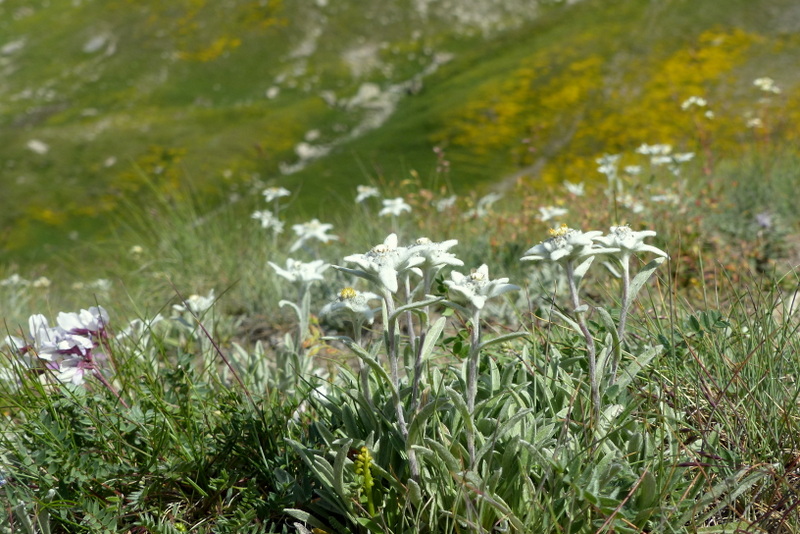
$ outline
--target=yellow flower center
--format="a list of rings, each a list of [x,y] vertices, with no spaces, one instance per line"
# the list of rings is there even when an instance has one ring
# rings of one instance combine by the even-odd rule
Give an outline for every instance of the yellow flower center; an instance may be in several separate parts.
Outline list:
[[[550,228],[547,233],[552,237],[562,237],[569,233],[570,229],[566,224],[562,224],[559,228]]]
[[[346,300],[352,299],[356,297],[357,293],[355,289],[351,287],[345,287],[340,291],[339,296],[341,299]]]

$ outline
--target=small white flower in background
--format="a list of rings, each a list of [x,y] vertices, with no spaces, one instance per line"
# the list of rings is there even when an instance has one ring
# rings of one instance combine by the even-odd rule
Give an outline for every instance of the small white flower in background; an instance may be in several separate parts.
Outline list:
[[[698,107],[702,108],[707,106],[707,102],[704,98],[696,96],[691,96],[684,101],[681,105],[681,110],[687,110],[692,107]]]
[[[345,315],[353,324],[373,323],[375,314],[381,308],[373,308],[369,305],[369,301],[380,300],[379,296],[371,292],[361,292],[356,290],[351,287],[345,287],[339,294],[335,300],[327,304],[321,309],[320,314],[324,316]]]
[[[763,128],[764,124],[762,120],[759,118],[752,118],[752,119],[747,120],[746,125],[748,128],[757,129]]]
[[[276,233],[282,233],[284,225],[284,223],[278,219],[272,211],[266,210],[260,210],[254,212],[251,217],[259,221],[263,229],[271,229]]]
[[[494,280],[489,280],[488,266],[484,264],[477,269],[472,271],[468,276],[456,271],[451,272],[451,279],[443,281],[450,291],[454,293],[457,298],[467,301],[475,310],[482,310],[487,300],[503,294],[507,292],[519,290],[519,286],[508,283],[508,278],[501,278]]]
[[[619,160],[621,156],[617,154],[613,155],[605,155],[600,158],[596,158],[596,163],[599,165],[597,171],[609,177],[615,177],[617,173],[617,169]]]
[[[41,276],[32,282],[32,287],[37,288],[47,288],[51,286],[51,280],[45,276]]]
[[[389,215],[394,216],[398,216],[404,212],[411,212],[412,209],[410,205],[406,203],[402,197],[398,197],[393,199],[386,199],[382,200],[383,205],[383,209],[379,212],[379,216],[385,216]]]
[[[110,280],[101,278],[93,281],[86,285],[87,288],[97,290],[103,292],[107,292],[111,289],[112,283]]]
[[[502,194],[493,192],[486,195],[479,199],[475,208],[468,211],[465,215],[466,218],[477,217],[481,218],[487,216],[492,205],[502,198]]]
[[[282,187],[269,187],[262,192],[266,202],[270,203],[279,198],[288,196],[291,194],[290,191]]]
[[[593,238],[603,234],[599,231],[584,232],[562,225],[557,229],[549,229],[550,238],[529,249],[521,259],[523,261],[547,261],[555,263],[580,260],[596,254],[616,252],[618,249],[606,249],[594,246]]]
[[[133,256],[138,256],[142,254],[143,254],[144,250],[142,246],[138,245],[134,245],[129,249],[129,253]]]
[[[417,238],[415,243],[409,247],[411,253],[424,259],[424,262],[419,265],[419,268],[427,270],[437,270],[447,266],[463,266],[463,262],[447,250],[458,244],[458,241],[454,239],[441,242],[434,242],[425,237]]]
[[[678,195],[674,193],[666,193],[664,194],[650,196],[650,200],[657,203],[664,203],[677,205],[681,201]]]
[[[687,162],[693,159],[695,155],[695,154],[690,152],[688,153],[677,153],[672,156],[674,162],[678,163],[682,163]]]
[[[28,142],[26,146],[29,150],[39,155],[43,155],[49,152],[49,146],[45,143],[37,139],[33,139]]]
[[[704,114],[705,117],[710,120],[714,118],[715,116],[714,112],[711,110],[707,110]]]
[[[324,278],[322,274],[330,265],[322,260],[316,260],[309,262],[303,262],[288,258],[286,261],[286,268],[284,269],[272,262],[267,262],[276,272],[279,275],[294,283],[306,284],[316,280],[322,281]]]
[[[543,206],[538,208],[539,214],[538,219],[543,222],[545,222],[564,215],[568,213],[568,209],[552,206]]]
[[[361,203],[365,200],[369,198],[374,197],[378,198],[381,196],[379,191],[377,187],[370,186],[364,185],[358,185],[356,189],[357,189],[357,195],[355,201],[357,203]]]
[[[0,281],[0,286],[16,286],[25,287],[30,285],[30,281],[26,280],[16,273],[15,273]]]
[[[623,171],[627,174],[632,176],[636,176],[642,172],[642,167],[639,165],[628,165],[623,168]]]
[[[190,311],[195,315],[200,315],[211,307],[215,300],[214,290],[211,289],[207,296],[203,296],[194,294],[187,298],[184,303],[173,305],[173,309],[181,313]]]
[[[327,232],[333,228],[333,225],[328,223],[322,223],[316,218],[308,222],[294,225],[291,227],[298,237],[297,241],[290,247],[289,252],[293,252],[299,249],[308,241],[313,239],[325,243],[333,240],[337,240],[339,236],[327,234]]]
[[[578,183],[574,183],[564,180],[563,185],[568,192],[576,196],[583,196],[585,193],[585,186],[583,182]]]
[[[761,90],[768,93],[777,94],[781,94],[781,89],[777,86],[772,78],[766,77],[761,77],[754,80],[753,84]]]
[[[409,248],[397,246],[397,234],[390,234],[383,243],[375,246],[368,252],[364,254],[356,254],[345,257],[344,261],[356,264],[359,269],[352,269],[339,266],[333,266],[339,270],[366,279],[380,287],[384,288],[393,293],[398,290],[398,275],[419,266],[426,261],[423,257],[413,254]]]
[[[651,165],[655,166],[659,166],[672,163],[673,161],[672,156],[666,155],[655,155],[650,158]]]
[[[452,196],[437,200],[434,205],[438,212],[443,212],[455,206],[457,199],[457,195],[452,195]]]
[[[644,155],[666,155],[672,153],[672,146],[668,144],[659,144],[649,145],[644,143],[638,147],[634,152]]]
[[[638,231],[634,231],[627,225],[615,226],[610,228],[610,233],[602,236],[596,236],[592,238],[595,242],[609,249],[619,249],[618,256],[625,262],[633,253],[642,252],[650,252],[662,257],[668,257],[667,253],[651,245],[644,243],[644,239],[655,236],[657,232],[650,230]]]
[[[625,194],[620,201],[624,207],[631,210],[632,213],[636,214],[640,213],[644,211],[644,205],[639,202],[630,194]]]

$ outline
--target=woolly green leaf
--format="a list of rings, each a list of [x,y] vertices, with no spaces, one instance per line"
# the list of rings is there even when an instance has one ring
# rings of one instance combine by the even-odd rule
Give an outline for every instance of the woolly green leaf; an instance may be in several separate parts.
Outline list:
[[[508,341],[516,338],[529,336],[529,332],[515,332],[513,333],[505,334],[485,341],[480,344],[478,350],[482,350],[491,345],[492,345]]]
[[[422,361],[426,360],[433,351],[445,327],[447,319],[444,317],[440,317],[427,331],[419,356]]]
[[[663,345],[657,345],[646,350],[635,357],[619,375],[617,385],[622,389],[628,386],[637,375],[657,356],[663,351]]]
[[[432,297],[427,299],[410,303],[396,308],[389,318],[389,322],[394,321],[402,314],[409,311],[420,311],[427,306],[442,301],[443,297]]]
[[[469,432],[475,432],[475,426],[472,417],[466,404],[461,394],[448,387],[446,388],[446,392],[457,410],[464,420],[464,424]]]
[[[344,487],[344,470],[348,452],[352,443],[352,439],[346,439],[337,453],[334,463],[333,470],[333,487],[343,503],[349,508],[351,501]]]
[[[452,453],[441,443],[429,438],[425,438],[425,443],[428,448],[432,449],[438,459],[442,461],[450,472],[459,472],[462,468],[460,463]],[[415,445],[414,449],[419,449]]]
[[[638,293],[653,273],[667,258],[662,257],[657,257],[647,264],[633,279],[630,283],[628,297],[630,302],[634,301]]]

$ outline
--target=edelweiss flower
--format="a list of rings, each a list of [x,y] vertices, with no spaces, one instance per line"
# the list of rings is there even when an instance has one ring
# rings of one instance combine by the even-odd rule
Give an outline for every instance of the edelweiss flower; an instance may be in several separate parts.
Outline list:
[[[583,182],[578,183],[574,183],[564,180],[563,184],[566,190],[571,194],[578,196],[583,196],[585,193],[585,186]]]
[[[211,307],[215,300],[214,290],[212,289],[205,297],[200,295],[194,294],[189,297],[185,302],[185,303],[173,305],[173,309],[182,313],[188,311],[190,311],[196,315],[200,315]]]
[[[555,218],[560,217],[568,213],[568,209],[552,206],[543,206],[538,208],[539,212],[539,221],[545,222]]]
[[[774,80],[768,77],[761,77],[754,80],[753,84],[761,90],[765,92],[776,94],[780,94],[781,91],[779,87],[775,84]]]
[[[667,253],[653,246],[644,243],[643,240],[648,237],[652,237],[656,235],[656,231],[646,230],[637,232],[632,230],[628,225],[610,227],[610,233],[604,236],[596,236],[591,239],[609,249],[616,249],[619,251],[618,256],[625,262],[633,253],[640,252],[650,252],[662,257],[668,257]]]
[[[345,257],[344,261],[356,264],[360,269],[352,269],[339,266],[333,266],[338,270],[364,278],[394,293],[398,290],[398,275],[425,262],[423,257],[415,255],[407,247],[397,247],[397,234],[390,234],[382,244],[377,245],[365,254],[356,254]]]
[[[284,223],[278,219],[272,211],[266,210],[261,211],[256,211],[252,214],[252,218],[260,221],[262,228],[267,229],[272,228],[277,233],[282,233],[284,225]]]
[[[519,290],[518,286],[507,283],[509,278],[502,278],[494,280],[489,280],[488,268],[486,264],[482,264],[478,269],[472,271],[468,276],[456,271],[451,272],[451,280],[444,280],[445,285],[460,298],[467,301],[475,310],[482,310],[487,300],[508,292]]]
[[[556,263],[580,260],[592,255],[617,251],[617,249],[605,249],[594,246],[593,239],[603,233],[599,231],[582,232],[563,225],[557,229],[551,229],[549,232],[552,237],[529,249],[521,259],[523,261],[548,261]]]
[[[267,203],[270,203],[279,198],[291,195],[290,191],[282,187],[271,187],[266,189],[262,193]]]
[[[337,240],[338,236],[325,233],[332,229],[334,225],[327,223],[322,223],[316,218],[308,222],[300,224],[296,224],[291,227],[298,237],[297,240],[288,251],[293,252],[302,247],[307,240],[315,239],[323,243],[327,243],[332,240]]]
[[[276,273],[281,276],[294,283],[306,284],[316,280],[323,280],[322,272],[326,270],[330,265],[321,260],[316,260],[309,262],[301,262],[290,258],[286,260],[286,270],[271,261],[267,263],[275,269]]]
[[[670,154],[672,150],[672,146],[668,144],[659,144],[649,145],[644,143],[634,151],[638,153],[644,155],[665,155]]]
[[[355,201],[357,203],[361,203],[368,198],[375,197],[380,197],[380,193],[377,187],[363,185],[359,185],[357,188],[357,195]]]
[[[457,195],[452,195],[452,196],[440,199],[435,202],[435,206],[438,212],[443,212],[455,206],[457,199]]]
[[[493,204],[502,198],[502,194],[498,193],[490,193],[479,199],[475,208],[466,212],[465,217],[470,218],[475,216],[480,217],[484,217],[489,214],[489,210]]]
[[[704,98],[696,96],[691,96],[685,100],[681,105],[681,110],[687,110],[694,106],[703,108],[707,106],[707,102]]]
[[[458,243],[456,239],[439,242],[434,242],[425,237],[420,237],[414,244],[409,247],[411,253],[424,259],[424,261],[419,267],[426,270],[437,270],[445,266],[463,266],[463,262],[453,254],[447,251]]]
[[[410,205],[406,203],[402,197],[398,197],[393,199],[386,199],[382,200],[384,208],[379,212],[379,216],[385,216],[387,215],[398,216],[404,212],[411,212],[412,209]]]
[[[372,309],[369,305],[369,301],[381,299],[379,296],[371,292],[361,292],[356,290],[351,287],[345,287],[339,294],[335,300],[327,304],[321,309],[320,314],[324,316],[333,315],[346,315],[348,319],[355,324],[372,323],[375,315],[379,308]]]

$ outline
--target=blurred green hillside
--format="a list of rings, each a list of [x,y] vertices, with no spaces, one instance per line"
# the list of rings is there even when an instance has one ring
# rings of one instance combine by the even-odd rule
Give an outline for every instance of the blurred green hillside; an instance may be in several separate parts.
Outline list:
[[[670,143],[679,151],[696,153],[695,163],[710,175],[720,161],[741,156],[741,147],[755,139],[766,149],[795,146],[800,135],[800,6],[793,0],[585,0],[578,2],[515,0],[462,2],[455,0],[174,0],[7,0],[0,2],[0,245],[5,261],[45,261],[60,250],[107,233],[124,220],[131,206],[149,206],[155,197],[173,204],[201,199],[206,206],[235,200],[246,214],[261,202],[259,190],[277,184],[294,192],[293,214],[317,217],[352,201],[356,184],[372,182],[442,188],[461,194],[523,184],[538,187],[559,182],[600,180],[595,159],[610,151],[631,155],[641,143]],[[768,94],[752,85],[758,77],[772,77],[780,91]],[[680,107],[692,95],[707,99],[702,109]],[[434,147],[440,147],[449,167],[438,167]]]

